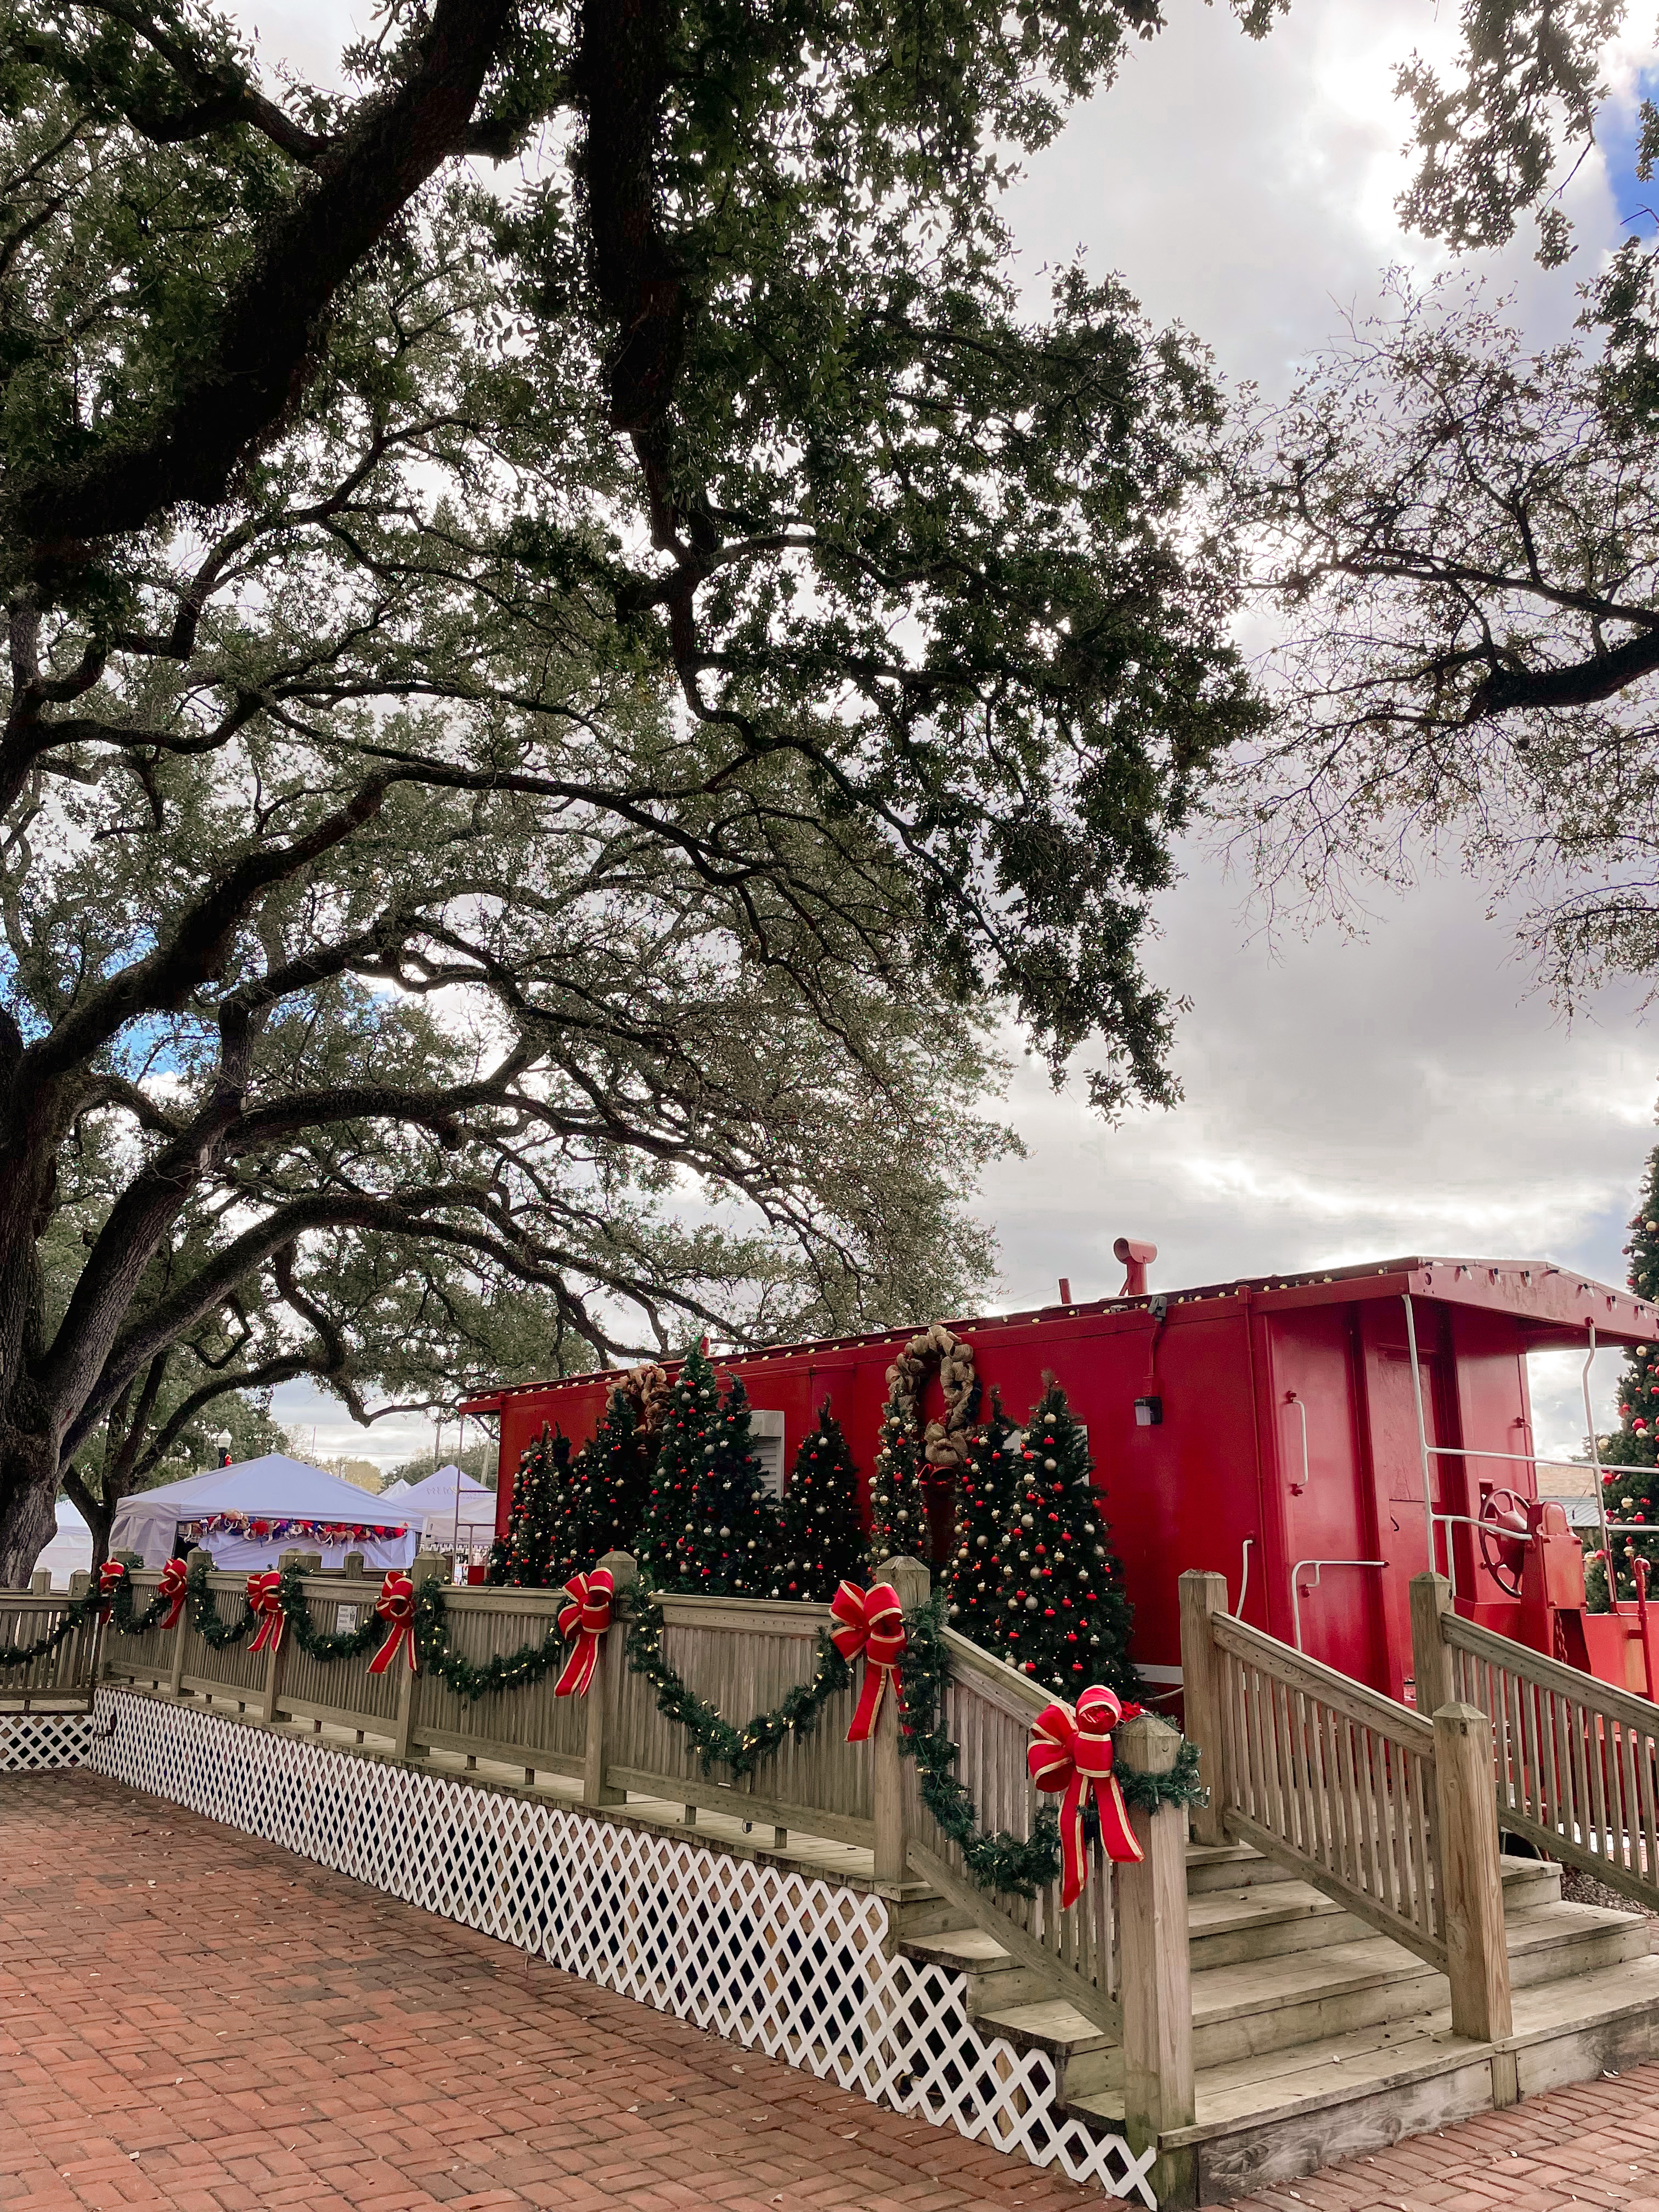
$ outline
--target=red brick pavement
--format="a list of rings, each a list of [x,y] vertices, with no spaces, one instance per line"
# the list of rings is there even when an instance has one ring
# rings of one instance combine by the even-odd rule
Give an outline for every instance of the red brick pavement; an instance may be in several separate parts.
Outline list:
[[[1095,2193],[860,2099],[538,1964],[527,1975],[521,1954],[191,1814],[84,1773],[0,1780],[0,2212],[116,2212],[122,2207],[228,2212],[268,2204],[307,2212],[517,2212],[517,2208],[652,2212],[958,2212],[958,2208],[1073,2207]],[[1241,2202],[1240,2212],[1659,2212],[1659,2065],[1548,2094]]]
[[[1649,2064],[1622,2075],[1559,2089],[1437,2133],[1412,2138],[1373,2156],[1359,2156],[1304,2179],[1237,2202],[1231,2212],[1659,2212],[1659,2064]]]
[[[0,1779],[0,2212],[115,2212],[124,2207],[226,2212],[266,2205],[309,2212],[517,2212],[517,2208],[651,2212],[958,2212],[958,2208],[1071,2207],[1098,2193],[860,2098],[538,1963],[527,1971],[522,1954],[264,1844],[90,1773]]]

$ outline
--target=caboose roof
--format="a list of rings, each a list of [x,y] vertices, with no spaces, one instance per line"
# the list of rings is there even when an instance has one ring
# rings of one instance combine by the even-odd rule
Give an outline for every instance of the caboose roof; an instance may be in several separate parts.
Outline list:
[[[983,1338],[1044,1325],[1143,1314],[1162,1298],[1168,1310],[1248,1298],[1275,1310],[1406,1295],[1506,1314],[1518,1322],[1525,1350],[1583,1346],[1593,1325],[1599,1345],[1659,1341],[1659,1306],[1545,1259],[1508,1260],[1416,1255],[1297,1273],[1271,1273],[1205,1285],[1050,1305],[1014,1312],[947,1319],[952,1332]],[[922,1323],[724,1353],[721,1363],[748,1368],[774,1361],[901,1344]],[[586,1388],[616,1376],[612,1368],[482,1390],[461,1401],[462,1412],[489,1412],[517,1395]],[[661,1362],[670,1374],[678,1370],[678,1359]]]

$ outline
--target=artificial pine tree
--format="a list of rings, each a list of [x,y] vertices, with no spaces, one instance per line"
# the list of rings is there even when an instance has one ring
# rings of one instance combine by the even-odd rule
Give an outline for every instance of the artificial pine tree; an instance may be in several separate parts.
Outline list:
[[[957,1480],[954,1548],[946,1578],[947,1615],[953,1627],[987,1650],[1000,1654],[1004,1648],[1006,1626],[999,1558],[1012,1491],[1015,1464],[1012,1439],[1018,1432],[1004,1412],[999,1393],[993,1390],[989,1420],[970,1435],[967,1459]]]
[[[1057,1382],[1052,1381],[1035,1411],[1015,1465],[1015,1476],[999,1558],[999,1583],[1004,1631],[1001,1656],[1042,1685],[1073,1702],[1082,1688],[1098,1684],[1132,1696],[1136,1682],[1127,1649],[1133,1612],[1123,1590],[1121,1565],[1110,1553],[1085,1437]]]
[[[559,1532],[568,1514],[571,1445],[562,1431],[550,1432],[545,1424],[540,1435],[523,1454],[514,1481],[502,1565],[502,1581],[509,1586],[545,1588],[563,1578],[552,1573],[556,1561],[562,1555]]]
[[[1620,1389],[1620,1426],[1612,1435],[1597,1438],[1597,1454],[1607,1471],[1603,1477],[1604,1500],[1609,1522],[1653,1525],[1659,1538],[1659,1346],[1637,1346],[1627,1358]],[[1626,1254],[1630,1260],[1629,1281],[1633,1292],[1644,1301],[1659,1303],[1659,1149],[1650,1158]],[[1659,1540],[1621,1534],[1611,1539],[1618,1569],[1618,1595],[1629,1598],[1637,1595],[1632,1565],[1638,1555],[1659,1563]],[[1606,1579],[1599,1559],[1592,1563],[1586,1583],[1591,1605],[1606,1605]]]
[[[878,1579],[889,1559],[904,1555],[927,1560],[931,1547],[926,1486],[927,1472],[921,1442],[902,1411],[890,1401],[884,1418],[871,1485],[870,1499],[872,1526],[866,1557],[872,1581]]]
[[[690,1352],[672,1390],[640,1538],[640,1561],[658,1587],[712,1595],[762,1595],[769,1586],[775,1547],[776,1516],[750,1441],[748,1400],[740,1380],[734,1377],[723,1400],[718,1395],[713,1368],[700,1348]]]
[[[843,1578],[859,1578],[865,1541],[859,1510],[858,1472],[842,1429],[826,1401],[821,1408],[817,1425],[803,1438],[787,1483],[781,1506],[777,1562],[769,1583],[769,1594],[775,1598],[828,1601]]]
[[[639,1401],[624,1388],[611,1390],[597,1430],[573,1462],[569,1486],[569,1516],[558,1538],[558,1549],[571,1563],[566,1573],[587,1570],[609,1551],[635,1551],[647,1507],[656,1439],[644,1428]]]

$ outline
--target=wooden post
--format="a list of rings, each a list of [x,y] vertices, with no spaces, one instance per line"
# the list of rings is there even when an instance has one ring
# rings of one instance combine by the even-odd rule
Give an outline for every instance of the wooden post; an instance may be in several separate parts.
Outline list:
[[[52,1593],[52,1577],[50,1569],[37,1569],[32,1573],[29,1588],[31,1595],[38,1596],[49,1596]]]
[[[1473,1705],[1448,1703],[1434,1712],[1435,1778],[1440,1849],[1440,1907],[1448,1948],[1453,2033],[1485,2041],[1508,2038],[1513,2031],[1496,1811],[1492,1726],[1486,1715]],[[1412,1584],[1414,1613],[1419,1584],[1431,1578],[1419,1576]]]
[[[907,1878],[908,1850],[904,1814],[903,1771],[900,1753],[898,1701],[890,1690],[884,1697],[872,1737],[872,1804],[874,1831],[874,1877],[878,1882],[900,1884]],[[901,1555],[886,1561],[879,1577],[891,1584],[898,1595],[902,1608],[908,1613],[925,1601],[932,1587],[929,1569],[919,1560]]]
[[[408,1667],[401,1655],[398,1664],[398,1692],[394,1728],[394,1758],[399,1764],[408,1761],[410,1743],[416,1711],[416,1694],[420,1679],[418,1674]],[[423,1583],[443,1579],[447,1563],[437,1554],[418,1554],[409,1571],[417,1594]],[[532,1770],[526,1779],[534,1780]]]
[[[1125,2135],[1138,2154],[1170,2131],[1192,2126],[1195,2115],[1184,1818],[1182,1808],[1165,1802],[1152,1814],[1131,1807],[1130,1822],[1144,1854],[1142,1861],[1116,1867],[1121,1951]],[[1149,1715],[1122,1723],[1115,1734],[1118,1761],[1128,1772],[1167,1773],[1172,1770],[1182,1742],[1180,1734],[1162,1720]],[[1161,2151],[1149,2178],[1160,2208],[1196,2203],[1196,2148]],[[1221,1581],[1219,1577],[1183,1576],[1182,1583]]]
[[[1220,1656],[1215,1649],[1211,1626],[1212,1618],[1228,1612],[1226,1578],[1218,1573],[1188,1571],[1178,1577],[1184,1732],[1200,1748],[1200,1778],[1209,1789],[1209,1804],[1190,1808],[1193,1841],[1204,1845],[1219,1845],[1226,1841],[1223,1822],[1227,1799],[1221,1721]]]
[[[600,1644],[594,1675],[585,1699],[586,1727],[581,1804],[592,1809],[626,1803],[627,1793],[609,1784],[605,1780],[608,1741],[614,1741],[625,1660],[626,1628],[618,1607]],[[633,1556],[614,1551],[603,1556],[596,1565],[611,1571],[618,1599],[636,1586],[639,1573]]]
[[[1442,1633],[1442,1618],[1454,1611],[1449,1581],[1436,1574],[1425,1572],[1412,1577],[1409,1587],[1415,1706],[1420,1714],[1431,1717],[1455,1701],[1451,1655]]]

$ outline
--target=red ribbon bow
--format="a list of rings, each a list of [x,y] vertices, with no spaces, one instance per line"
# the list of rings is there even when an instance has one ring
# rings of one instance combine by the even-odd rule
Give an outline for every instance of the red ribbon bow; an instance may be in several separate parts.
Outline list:
[[[162,1630],[170,1630],[177,1626],[185,1603],[188,1580],[185,1562],[175,1557],[168,1559],[162,1567],[157,1593],[158,1598],[171,1601],[170,1608],[161,1623]]]
[[[380,1594],[374,1603],[374,1610],[389,1624],[390,1632],[369,1665],[370,1674],[381,1674],[393,1664],[400,1650],[405,1651],[410,1672],[419,1671],[414,1631],[414,1586],[410,1575],[396,1570],[386,1572]]]
[[[860,1697],[846,1740],[850,1742],[867,1740],[873,1728],[889,1678],[892,1678],[896,1695],[902,1695],[897,1666],[907,1646],[900,1601],[895,1587],[883,1582],[866,1591],[843,1579],[831,1601],[830,1613],[839,1625],[831,1630],[832,1642],[849,1662],[862,1654],[866,1663]]]
[[[246,1600],[249,1609],[260,1618],[260,1626],[249,1650],[255,1654],[268,1647],[274,1655],[280,1648],[286,1624],[280,1593],[281,1576],[276,1571],[249,1575],[246,1581]]]
[[[100,1568],[99,1589],[100,1601],[100,1623],[107,1624],[111,1620],[113,1597],[128,1573],[125,1564],[111,1560],[103,1563]]]
[[[563,1586],[571,1601],[557,1615],[561,1635],[577,1639],[553,1690],[556,1698],[587,1694],[596,1668],[602,1637],[610,1626],[615,1580],[610,1570],[599,1567],[586,1574],[576,1573]]]
[[[1074,1708],[1058,1701],[1047,1705],[1034,1722],[1027,1768],[1038,1790],[1064,1793],[1060,1815],[1063,1861],[1061,1905],[1068,1908],[1082,1893],[1087,1873],[1084,1813],[1092,1792],[1098,1813],[1101,1833],[1109,1860],[1122,1863],[1139,1862],[1145,1856],[1132,1829],[1120,1786],[1113,1772],[1114,1749],[1110,1731],[1124,1716],[1120,1701],[1109,1689],[1097,1685],[1083,1690]]]

